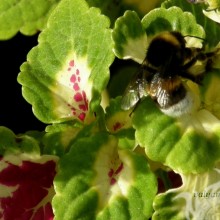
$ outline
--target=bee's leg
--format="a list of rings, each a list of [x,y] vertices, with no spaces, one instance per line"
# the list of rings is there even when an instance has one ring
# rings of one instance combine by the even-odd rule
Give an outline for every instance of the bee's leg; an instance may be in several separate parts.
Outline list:
[[[197,57],[198,56],[194,57],[187,63],[183,65],[182,69],[183,71],[187,71],[187,69],[188,69],[194,65],[198,59]]]
[[[141,99],[139,99],[137,103],[135,105],[132,110],[129,114],[129,117],[131,117],[134,112],[137,108],[141,101]]]
[[[208,71],[212,69],[213,59],[216,55],[220,49],[219,47],[216,51],[207,53],[205,54],[206,58],[206,71]]]
[[[205,70],[207,71],[211,69],[212,67],[213,59],[218,53],[220,49],[220,48],[217,48],[215,51],[209,52],[206,53],[202,52],[197,55],[197,60],[204,62],[206,66],[205,65]]]
[[[202,50],[203,49],[195,48],[191,49],[187,48],[186,53],[186,58],[189,59],[190,59],[190,61],[183,65],[182,70],[185,71],[191,67],[197,62],[195,61],[201,61],[205,63],[209,63],[210,60],[211,62],[211,58],[215,55],[218,50],[213,52],[204,53]]]
[[[206,72],[210,70],[212,65],[212,58],[215,54],[215,52],[205,53],[201,53],[203,52],[199,53],[194,57],[187,63],[184,65],[180,74],[181,77],[191,80],[196,83],[200,85],[202,85],[202,82],[204,78]],[[189,69],[197,62],[195,61],[199,61],[203,63],[204,67],[203,69],[199,74],[195,75],[194,74],[189,72],[190,71]]]
[[[204,78],[205,72],[202,73],[197,75],[193,75],[187,72],[183,72],[181,75],[182,77],[190,80],[198,84],[199,85],[203,85],[202,82]]]

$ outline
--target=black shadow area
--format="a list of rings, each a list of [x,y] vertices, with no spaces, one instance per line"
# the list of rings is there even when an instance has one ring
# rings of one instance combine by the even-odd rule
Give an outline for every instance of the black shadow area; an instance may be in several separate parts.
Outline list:
[[[33,47],[37,45],[37,40],[38,36],[36,35],[29,37],[23,35],[19,33],[11,39],[3,41],[0,41],[0,98],[0,126],[5,126],[12,130],[16,134],[25,132],[29,130],[34,130],[43,131],[46,125],[40,122],[33,114],[32,110],[32,106],[28,103],[25,100],[22,96],[21,89],[21,85],[17,81],[17,76],[20,71],[20,67],[22,63],[26,61],[26,57],[28,53]]]

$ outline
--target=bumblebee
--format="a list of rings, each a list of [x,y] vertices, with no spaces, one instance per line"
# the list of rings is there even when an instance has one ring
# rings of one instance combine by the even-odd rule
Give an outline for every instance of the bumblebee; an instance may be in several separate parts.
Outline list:
[[[174,31],[163,32],[153,38],[149,45],[145,58],[140,68],[126,89],[123,98],[122,96],[121,106],[123,110],[128,110],[137,105],[137,104],[143,97],[148,96],[156,103],[160,110],[166,114],[174,117],[178,117],[186,113],[190,113],[195,106],[196,101],[195,94],[188,88],[186,81],[190,80],[196,84],[200,85],[203,78],[204,74],[208,69],[212,54],[205,54],[201,48],[190,48],[186,47],[186,42],[183,35],[181,33]],[[194,67],[197,62],[201,63],[200,68]]]

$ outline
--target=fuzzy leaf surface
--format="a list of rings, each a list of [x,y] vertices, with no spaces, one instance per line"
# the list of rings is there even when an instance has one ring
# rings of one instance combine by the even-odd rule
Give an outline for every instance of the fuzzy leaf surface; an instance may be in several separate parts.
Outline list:
[[[101,98],[101,93],[106,86],[109,79],[109,66],[113,60],[111,33],[109,27],[109,21],[105,16],[101,15],[99,10],[95,8],[89,8],[86,2],[78,0],[74,1],[68,0],[63,0],[53,12],[49,19],[47,28],[39,35],[39,44],[29,52],[26,62],[21,66],[21,72],[18,77],[18,81],[22,86],[23,95],[28,102],[32,104],[34,113],[38,119],[46,123],[52,123],[76,119],[80,121],[84,121],[88,118],[93,118],[89,115],[90,109],[90,105],[93,99],[96,107],[99,103]]]
[[[180,7],[183,11],[192,13],[195,18],[197,23],[201,25],[204,29],[206,33],[206,35],[204,39],[204,44],[208,45],[208,47],[214,47],[219,43],[220,35],[220,28],[218,24],[209,18],[208,19],[209,15],[205,16],[203,15],[207,13],[214,14],[218,13],[215,11],[206,11],[207,5],[205,4],[190,4],[189,2],[185,1],[171,0],[167,0],[160,6],[167,9],[171,7],[176,6]]]
[[[63,218],[68,220],[71,219],[97,219],[101,220],[108,219],[138,219],[139,217],[142,219],[149,218],[152,213],[152,200],[156,193],[156,179],[149,169],[147,162],[144,156],[137,155],[129,151],[116,149],[118,142],[116,138],[106,133],[100,133],[89,137],[80,139],[74,143],[69,153],[60,160],[60,171],[55,180],[55,187],[56,195],[53,200],[53,205],[57,219]]]
[[[21,1],[13,0],[1,0],[0,9],[0,40],[4,40],[8,39],[12,37],[19,31],[25,35],[32,35],[41,30],[45,27],[49,16],[51,12],[56,6],[60,0],[52,0],[48,1],[40,0],[32,0],[31,2],[27,0],[19,0]]]

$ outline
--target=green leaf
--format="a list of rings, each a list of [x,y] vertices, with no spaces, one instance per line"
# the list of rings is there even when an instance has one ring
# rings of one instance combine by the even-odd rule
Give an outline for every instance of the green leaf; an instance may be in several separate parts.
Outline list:
[[[205,80],[204,79],[204,84],[201,91],[202,96],[202,100],[206,109],[210,111],[213,115],[219,119],[220,117],[220,97],[217,95],[219,91],[220,75],[220,74],[219,70],[213,70],[207,74]],[[212,127],[216,126],[215,125],[213,122]]]
[[[82,121],[90,121],[94,119],[90,107],[94,101],[97,106],[101,98],[101,93],[105,88],[109,79],[109,67],[113,60],[111,33],[109,26],[109,21],[105,16],[101,15],[99,10],[95,8],[89,8],[85,1],[81,0],[63,0],[53,12],[50,17],[47,28],[40,34],[38,46],[32,49],[28,55],[27,60],[21,67],[21,72],[18,77],[18,81],[22,86],[23,95],[28,102],[32,104],[34,113],[39,120],[46,123],[52,123],[76,119]]]
[[[220,35],[220,26],[208,18],[209,17],[207,13],[208,13],[212,14],[217,12],[213,11],[209,11],[211,12],[206,11],[207,5],[205,4],[195,4],[197,5],[191,4],[185,0],[186,1],[173,0],[169,0],[167,1],[166,1],[160,6],[167,9],[173,6],[177,6],[181,8],[183,11],[192,13],[195,18],[197,23],[201,25],[204,29],[206,33],[205,41],[204,43],[210,47],[214,47],[219,43]],[[204,16],[204,14],[206,15],[208,16]]]
[[[48,1],[42,0],[32,0],[31,2],[28,0],[19,0],[21,1],[13,0],[1,0],[0,9],[0,40],[4,40],[8,39],[12,37],[19,31],[25,35],[33,35],[38,31],[43,29],[46,25],[49,16],[51,12],[56,6],[59,0],[52,0]]]
[[[126,0],[120,1],[104,0],[106,1],[100,0],[86,0],[90,7],[99,7],[103,14],[109,17],[111,21],[111,26],[114,26],[115,21],[118,17],[123,15],[124,11],[129,10],[133,10],[135,11],[141,16],[145,15],[146,13],[158,5],[159,5],[160,1],[160,0],[147,1],[143,1],[139,0],[134,1]]]
[[[195,17],[191,13],[187,12],[183,12],[179,7],[171,7],[168,9],[162,8],[158,8],[151,11],[142,19],[142,24],[147,33],[148,37],[164,31],[176,31],[180,32],[183,36],[192,36],[195,38],[190,37],[191,42],[186,42],[190,45],[187,46],[198,47],[199,47],[199,42],[201,45],[201,40],[197,39],[199,38],[203,38],[205,37],[205,33],[203,27],[196,23]]]
[[[156,193],[156,181],[155,177],[150,171],[145,157],[133,153],[129,151],[116,149],[118,142],[116,138],[105,133],[99,133],[90,137],[78,139],[72,147],[69,153],[60,160],[59,172],[55,179],[55,188],[56,194],[53,200],[53,204],[55,215],[57,219],[109,219],[139,219],[137,218],[146,219],[150,217],[152,213],[152,201]]]
[[[47,133],[44,136],[42,140],[43,146],[43,153],[45,154],[56,155],[60,157],[64,155],[66,151],[67,152],[68,152],[70,145],[77,137],[82,128],[74,126],[73,126],[72,122],[67,122],[65,123],[54,124],[52,125],[47,127],[46,129]]]
[[[182,175],[183,184],[180,188],[169,190],[162,194],[157,195],[154,201],[154,206],[155,212],[152,218],[154,220],[159,220],[168,219],[172,220],[176,219],[180,220],[191,219],[210,219],[210,217],[214,219],[218,219],[219,217],[220,199],[219,201],[220,177],[220,169],[219,162],[216,167],[205,173],[196,175],[192,174],[188,175]]]
[[[172,169],[181,173],[197,173],[206,171],[214,166],[215,162],[219,160],[220,156],[219,136],[220,132],[220,123],[218,119],[208,111],[204,109],[197,111],[194,115],[187,114],[177,118],[172,118],[160,112],[160,111],[150,99],[146,98],[137,108],[133,117],[133,124],[136,131],[136,139],[138,144],[144,148],[147,155],[151,160],[160,162],[172,168]]]
[[[69,151],[72,145],[74,145],[74,142],[81,138],[89,137],[94,134],[97,129],[100,133],[101,131],[99,126],[101,121],[97,120],[87,125],[82,126],[80,123],[81,126],[77,126],[77,124],[73,125],[72,121],[61,123],[55,124],[48,126],[47,125],[46,132],[47,132],[44,136],[42,140],[43,146],[43,153],[45,154],[49,154],[56,155],[60,157],[62,156]]]
[[[205,10],[203,11],[204,15],[205,15],[210,19],[218,23],[220,23],[220,13],[219,9],[214,9],[216,10]]]
[[[106,125],[108,129],[111,133],[115,133],[124,129],[128,129],[132,127],[130,113],[132,112],[128,111],[123,111],[121,108],[121,97],[116,97],[118,98],[112,99],[111,98],[110,103],[109,105],[106,109],[106,113],[105,117],[106,121]]]
[[[206,3],[209,5],[208,10],[214,10],[220,7],[220,0],[206,0]]]
[[[115,43],[114,47],[114,51],[117,57],[125,59],[133,59],[139,63],[143,63],[142,62],[145,57],[145,50],[147,46],[147,37],[140,20],[136,12],[132,11],[126,11],[124,15],[122,17],[118,18],[115,24],[112,35],[113,38]]]
[[[0,127],[0,155],[11,154],[19,154],[24,153],[36,155],[40,155],[40,150],[38,142],[35,139],[28,135],[22,134],[21,134],[17,136],[9,129],[5,127],[1,126]]]
[[[135,143],[134,130],[132,126],[131,113],[131,111],[123,111],[121,108],[121,97],[118,97],[114,99],[111,99],[109,105],[106,109],[106,113],[105,118],[107,130],[112,134],[116,135],[119,139],[119,148],[122,149],[129,149],[133,150],[135,146]]]
[[[109,17],[111,21],[111,25],[114,25],[115,20],[120,16],[123,11],[125,7],[124,2],[108,0],[102,1],[104,0],[86,0],[90,7],[99,7],[103,14]]]

